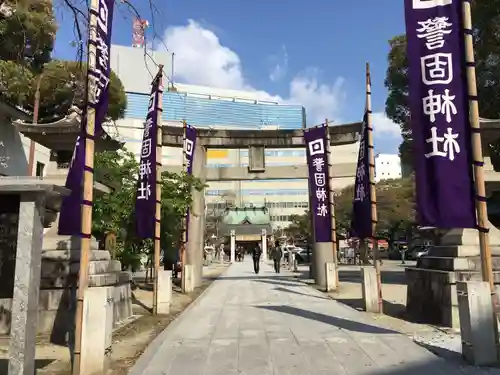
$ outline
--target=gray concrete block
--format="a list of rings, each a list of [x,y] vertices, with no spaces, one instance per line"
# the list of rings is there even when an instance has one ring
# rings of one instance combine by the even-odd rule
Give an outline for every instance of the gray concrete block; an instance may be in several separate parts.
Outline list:
[[[460,326],[462,341],[462,353],[464,357],[468,362],[477,366],[485,366],[499,364],[497,344],[497,334],[498,330],[497,321],[493,307],[490,288],[488,282],[459,282],[457,285],[457,290],[459,306]]]
[[[334,262],[333,257],[332,246],[332,242],[327,242],[321,243],[317,242],[314,246],[314,256],[313,258],[315,283],[323,289],[326,289],[326,284],[325,263],[330,263]]]
[[[172,271],[160,270],[158,274],[158,285],[157,314],[170,314],[170,308],[172,296]]]
[[[327,262],[329,263],[325,263],[326,286],[326,291],[332,291],[336,289],[337,287],[337,279],[336,272],[337,272],[335,263],[331,263]]]
[[[42,253],[42,260],[59,261],[74,261],[79,262],[80,258],[80,250],[44,250]],[[111,258],[109,251],[105,250],[92,250],[89,255],[89,261],[106,260],[110,260]],[[44,238],[44,243],[48,239]]]
[[[43,251],[62,250],[66,250],[78,253],[81,248],[81,241],[79,236],[73,236],[51,235],[45,235],[43,241]],[[98,250],[98,242],[93,236],[91,239],[91,249]]]
[[[107,354],[108,345],[111,341],[112,325],[109,327],[110,322],[107,309],[109,288],[89,288],[85,291],[82,332],[80,374],[83,375],[93,375],[97,373],[103,373],[108,369],[109,358]]]
[[[379,299],[379,295],[377,281],[377,277],[375,268],[371,266],[361,267],[362,279],[362,295],[365,311],[369,312],[380,313]]]

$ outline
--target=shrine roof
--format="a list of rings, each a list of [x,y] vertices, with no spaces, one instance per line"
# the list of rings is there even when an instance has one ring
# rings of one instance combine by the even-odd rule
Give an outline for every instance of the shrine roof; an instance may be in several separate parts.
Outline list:
[[[9,118],[28,120],[31,116],[25,111],[2,100],[1,99],[1,94],[0,96],[0,113],[1,117],[4,117],[5,115]]]
[[[227,225],[268,225],[270,222],[270,217],[269,212],[266,208],[262,207],[248,207],[244,208],[229,208],[226,213],[223,219],[223,223]]]
[[[59,120],[49,123],[34,124],[21,120],[13,121],[13,124],[20,133],[40,144],[54,151],[73,151],[76,141],[76,139],[80,132],[81,122],[81,116],[78,110],[73,109],[70,114]],[[95,142],[96,151],[115,150],[122,148],[123,144],[104,131],[101,136]]]

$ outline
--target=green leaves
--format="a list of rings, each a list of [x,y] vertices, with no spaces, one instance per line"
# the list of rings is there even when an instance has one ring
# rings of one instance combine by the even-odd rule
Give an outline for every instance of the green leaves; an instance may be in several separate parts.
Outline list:
[[[153,241],[143,241],[136,236],[134,218],[135,201],[138,170],[139,166],[134,154],[124,150],[96,153],[95,160],[95,169],[96,179],[100,181],[110,181],[118,187],[110,193],[95,197],[93,212],[93,235],[97,238],[102,240],[108,231],[117,233],[118,255],[124,266],[135,266],[142,254],[151,254],[153,247]],[[191,189],[203,190],[205,186],[197,179],[186,174],[179,175],[166,172],[162,174],[162,182],[161,238],[161,247],[167,254],[178,250],[182,234],[182,222],[187,209],[192,203]]]
[[[57,26],[54,17],[52,1],[46,0],[7,0],[3,3],[7,5],[14,11],[10,15],[0,14],[0,91],[2,99],[12,105],[21,107],[28,112],[33,113],[36,89],[40,83],[40,101],[38,122],[42,123],[55,121],[65,116],[72,105],[82,108],[85,102],[86,72],[86,64],[70,61],[50,60]],[[114,120],[124,117],[127,102],[123,86],[118,77],[112,71],[109,86],[109,106],[107,116]]]
[[[0,60],[0,87],[1,99],[15,106],[23,106],[23,104],[27,103],[30,97],[29,88],[33,79],[33,73],[25,66],[12,61]]]
[[[313,240],[312,231],[311,218],[310,214],[307,210],[303,215],[292,215],[291,220],[292,224],[291,224],[286,228],[286,232],[297,240],[298,239],[305,238],[310,244]]]
[[[12,7],[13,13],[9,16],[0,17],[0,38],[1,42],[0,55],[0,60],[12,61],[25,66],[34,71],[39,71],[44,63],[50,61],[50,53],[52,52],[55,35],[57,28],[54,17],[51,1],[45,0],[38,1],[22,0],[13,1],[7,0],[6,3]]]
[[[383,237],[387,233],[401,227],[413,226],[414,218],[414,191],[412,179],[401,179],[397,180],[392,180],[382,181],[376,184],[377,206],[377,214],[378,218],[377,229],[377,236]],[[340,195],[335,199],[335,213],[338,233],[342,235],[346,235],[350,226],[352,215],[352,202],[354,195],[354,185],[350,185],[342,190]]]

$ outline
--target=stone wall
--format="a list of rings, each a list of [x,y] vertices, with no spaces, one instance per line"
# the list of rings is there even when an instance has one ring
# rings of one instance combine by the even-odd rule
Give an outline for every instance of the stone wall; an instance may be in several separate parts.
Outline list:
[[[432,248],[427,256],[418,259],[416,267],[406,268],[407,284],[407,314],[415,320],[421,322],[456,328],[460,327],[458,308],[458,301],[456,283],[460,281],[482,281],[481,264],[477,231],[470,229],[464,230],[450,230],[440,240],[440,245]],[[497,295],[500,295],[500,232],[490,224],[490,246],[492,253],[492,263]]]
[[[68,338],[68,334],[74,325],[75,317],[77,278],[79,267],[78,253],[67,250],[58,250],[54,251],[45,251],[42,255],[42,263],[41,280],[38,310],[38,334],[47,334],[52,336],[52,340],[56,343],[64,344]],[[131,292],[131,276],[129,272],[121,271],[120,261],[111,260],[109,251],[93,250],[89,267],[89,287],[93,288],[100,287],[109,288],[109,298],[113,298],[113,322],[115,326],[132,315]],[[12,298],[0,298],[0,334],[8,334],[10,329]]]

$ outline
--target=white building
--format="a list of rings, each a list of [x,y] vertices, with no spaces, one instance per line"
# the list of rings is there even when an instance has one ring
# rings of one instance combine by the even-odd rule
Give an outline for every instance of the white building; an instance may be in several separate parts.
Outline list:
[[[28,171],[31,140],[26,137],[18,131],[11,121],[20,119],[30,122],[32,118],[24,112],[3,102],[0,102],[0,176],[23,176],[32,175],[42,177],[46,175],[46,168],[50,159],[50,150],[47,148],[35,142],[34,144],[33,163],[33,167],[32,171]]]
[[[255,92],[219,89],[182,84],[175,84],[176,91],[164,91],[163,106],[163,125],[181,125],[181,121],[186,120],[188,124],[198,127],[262,129],[269,128],[296,129],[305,127],[305,109],[300,105],[281,105],[274,102],[262,101]],[[289,225],[291,215],[304,213],[308,206],[309,197],[307,180],[302,179],[294,180],[272,180],[211,182],[205,193],[208,213],[224,207],[227,201],[232,201],[238,206],[259,206],[266,205],[269,209],[273,227],[285,227]],[[113,45],[111,49],[111,67],[121,80],[124,86],[128,102],[125,118],[117,122],[117,129],[128,150],[139,156],[145,118],[149,101],[150,84],[157,68],[145,54],[142,49]],[[207,154],[208,168],[239,166],[248,166],[248,150],[208,149]],[[306,163],[305,149],[266,149],[266,166],[292,166]],[[333,156],[337,163],[355,163],[360,143],[355,143],[334,147]],[[181,148],[163,147],[162,165],[181,165]],[[168,53],[154,52],[153,57],[158,64],[164,64],[164,72],[170,73],[171,57]],[[341,178],[336,180],[338,191],[353,182],[352,178]]]
[[[375,157],[375,181],[378,182],[382,180],[398,179],[402,177],[401,161],[399,155],[395,154],[377,154]]]

